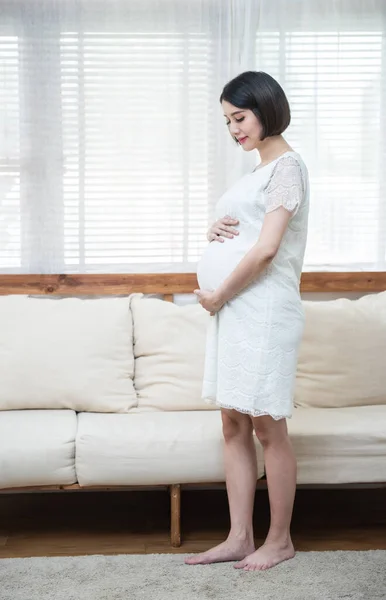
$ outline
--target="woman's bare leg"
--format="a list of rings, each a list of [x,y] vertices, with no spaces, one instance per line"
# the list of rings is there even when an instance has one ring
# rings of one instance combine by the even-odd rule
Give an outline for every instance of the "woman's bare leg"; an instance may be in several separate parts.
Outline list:
[[[271,520],[269,532],[264,544],[257,550],[235,566],[247,570],[264,570],[272,567],[284,561],[294,557],[295,553],[290,534],[290,530],[296,487],[296,476],[297,470],[296,461],[291,442],[288,435],[286,420],[276,421],[268,416],[252,418],[256,434],[263,446],[271,515]]]
[[[251,417],[233,410],[222,409],[223,432],[225,444],[224,451],[225,471],[231,523],[231,528],[227,539],[219,545],[205,552],[188,558],[185,562],[189,564],[204,564],[237,560],[241,560],[255,550],[252,519],[257,476],[257,466],[256,451],[253,439],[253,427]]]

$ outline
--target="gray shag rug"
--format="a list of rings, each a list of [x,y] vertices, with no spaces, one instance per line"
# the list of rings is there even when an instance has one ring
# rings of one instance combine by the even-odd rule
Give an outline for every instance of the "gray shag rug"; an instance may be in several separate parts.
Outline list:
[[[184,564],[184,555],[172,554],[60,557],[0,559],[0,600],[7,600],[261,600],[386,600],[386,550],[369,551],[299,552],[294,559],[281,564],[270,570],[261,572],[246,572],[234,569],[232,563],[201,566],[189,566]]]

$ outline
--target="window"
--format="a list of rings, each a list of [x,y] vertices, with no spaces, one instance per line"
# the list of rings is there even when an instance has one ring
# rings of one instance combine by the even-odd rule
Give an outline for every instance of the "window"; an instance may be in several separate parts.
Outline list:
[[[149,264],[179,265],[196,262],[204,245],[208,218],[209,172],[208,139],[210,111],[209,99],[211,47],[205,35],[156,34],[64,33],[61,37],[61,90],[64,161],[64,212],[65,265],[81,269],[130,266],[136,270],[147,270]]]
[[[381,1],[344,3],[330,12],[330,1],[300,0],[288,4],[277,0],[202,0],[198,2],[125,0],[90,2],[83,0],[0,0],[2,15],[0,29],[0,272],[42,273],[101,272],[193,272],[207,240],[205,235],[215,204],[234,175],[239,176],[252,164],[242,149],[236,149],[227,132],[217,99],[225,82],[240,71],[252,68],[268,71],[282,83],[292,105],[292,122],[286,138],[307,160],[311,184],[310,226],[305,261],[305,270],[386,270],[386,141],[386,63],[383,9]]]
[[[356,32],[274,32],[257,36],[257,67],[269,72],[280,81],[287,93],[292,107],[292,123],[288,131],[288,140],[309,160],[312,198],[306,261],[308,269],[344,267],[348,270],[362,268],[385,268],[386,201],[384,171],[380,157],[385,150],[382,124],[385,120],[386,102],[384,93],[385,79],[385,65],[382,61],[382,31]]]
[[[21,213],[20,200],[20,162],[19,139],[19,105],[20,101],[19,88],[19,71],[18,67],[19,49],[17,36],[0,36],[0,101],[1,105],[0,116],[0,246],[0,267],[19,268],[21,258],[21,236],[20,217]]]

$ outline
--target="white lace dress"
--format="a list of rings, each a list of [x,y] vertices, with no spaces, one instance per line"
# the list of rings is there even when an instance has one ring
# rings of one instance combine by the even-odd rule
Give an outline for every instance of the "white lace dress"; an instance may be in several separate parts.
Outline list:
[[[216,219],[229,215],[239,220],[239,235],[222,243],[215,241],[208,245],[198,265],[197,274],[200,290],[215,290],[233,270],[258,239],[265,215],[281,206],[293,212],[278,252],[269,266],[254,282],[225,304],[217,314],[211,318],[208,331],[202,397],[208,402],[255,416],[269,415],[276,420],[292,417],[293,397],[298,349],[304,327],[304,317],[299,290],[299,286],[306,243],[309,202],[309,189],[307,168],[296,152],[286,152],[274,161],[246,175],[222,196],[216,206]]]

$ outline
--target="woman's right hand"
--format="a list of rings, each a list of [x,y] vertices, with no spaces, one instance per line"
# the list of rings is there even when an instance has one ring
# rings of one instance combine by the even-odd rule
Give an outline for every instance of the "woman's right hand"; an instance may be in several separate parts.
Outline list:
[[[207,233],[207,238],[209,242],[215,241],[224,242],[224,237],[232,238],[236,235],[239,235],[239,232],[231,226],[238,225],[239,221],[227,215],[220,219],[213,224],[210,228]]]

